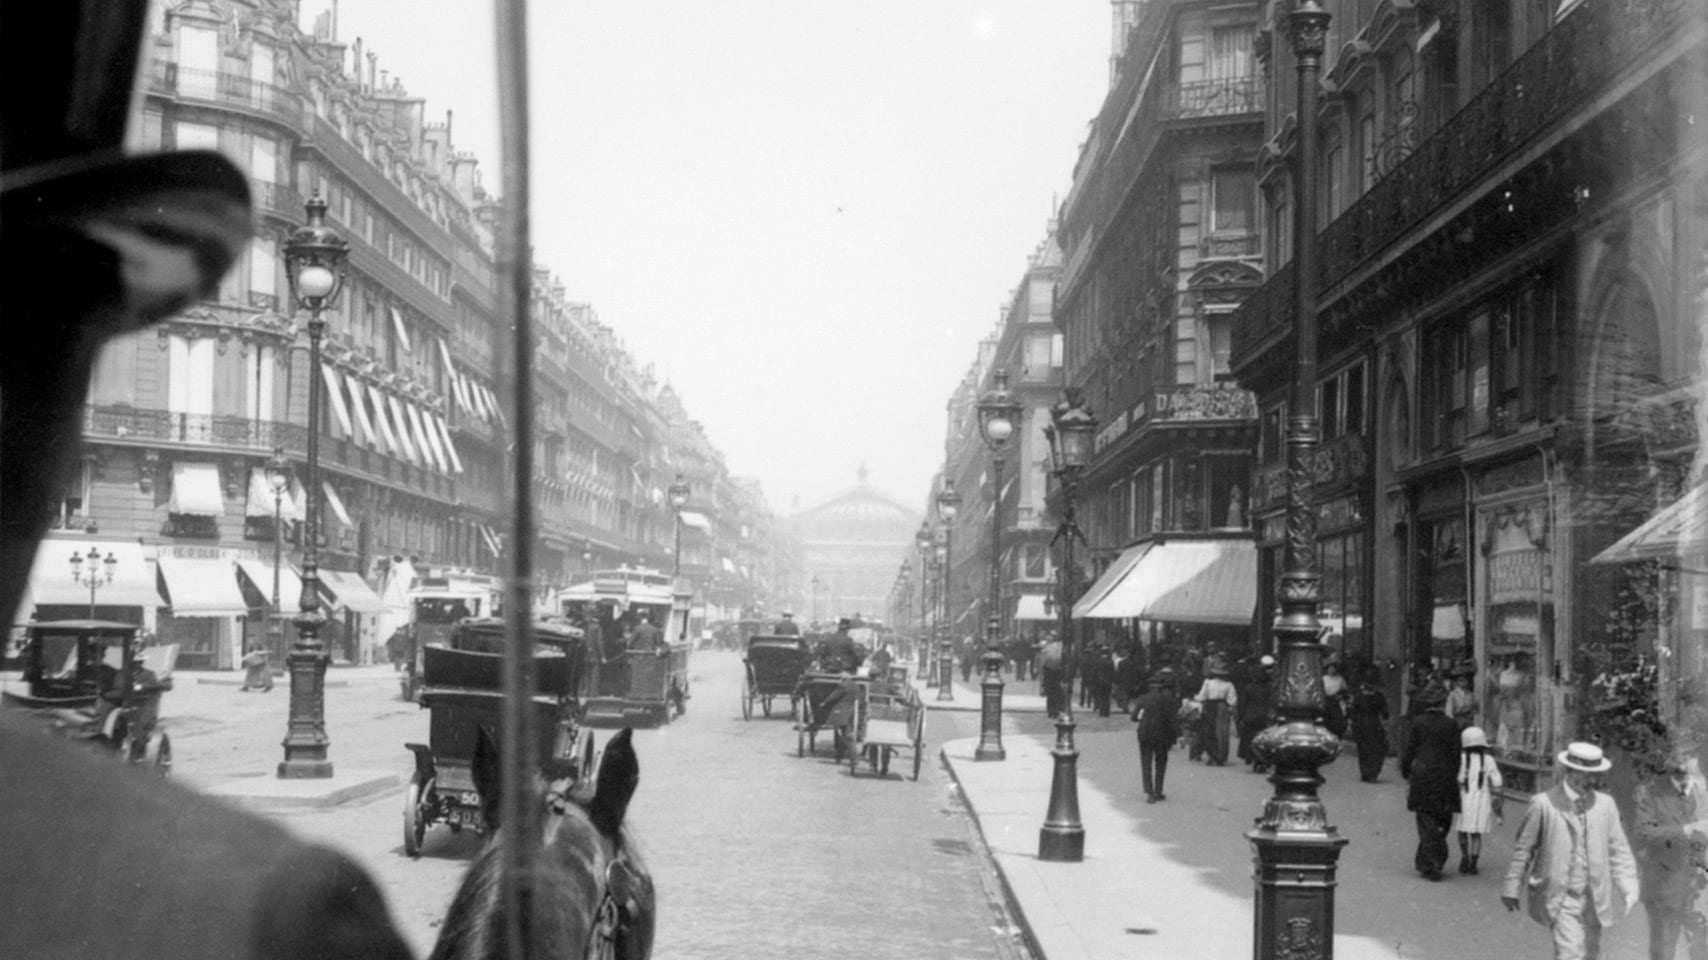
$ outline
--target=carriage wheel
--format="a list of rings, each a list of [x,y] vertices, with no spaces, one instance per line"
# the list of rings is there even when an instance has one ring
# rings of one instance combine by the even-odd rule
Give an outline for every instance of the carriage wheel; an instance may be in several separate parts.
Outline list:
[[[751,720],[754,695],[753,688],[750,681],[741,694],[741,699],[742,715],[745,722]]]
[[[406,800],[404,810],[404,846],[406,854],[412,858],[418,858],[421,852],[427,823],[424,807],[424,799],[430,787],[430,783],[423,783],[419,772],[412,774],[406,793]]]
[[[886,746],[881,749],[880,773],[887,776],[891,757],[894,751],[891,747]]]
[[[913,757],[912,780],[917,781],[919,777],[923,755],[923,745],[916,743]]]
[[[761,700],[763,714],[766,718],[770,718],[772,713],[772,706],[773,696],[769,695],[765,695]]]

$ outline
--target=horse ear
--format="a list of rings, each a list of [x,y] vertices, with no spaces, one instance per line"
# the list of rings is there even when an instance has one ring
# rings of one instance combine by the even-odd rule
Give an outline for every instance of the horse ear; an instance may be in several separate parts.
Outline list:
[[[614,836],[621,828],[628,805],[638,785],[639,775],[638,759],[632,745],[632,728],[625,728],[611,738],[607,745],[599,769],[594,796],[588,806],[588,815],[595,827],[605,834]]]
[[[481,811],[489,833],[499,827],[498,817],[502,798],[502,784],[500,747],[485,725],[477,726],[477,738],[471,764],[471,774],[481,805]]]

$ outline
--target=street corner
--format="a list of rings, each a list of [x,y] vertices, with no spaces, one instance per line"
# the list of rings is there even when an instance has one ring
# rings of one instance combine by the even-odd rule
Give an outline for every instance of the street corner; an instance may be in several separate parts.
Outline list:
[[[356,768],[336,769],[332,777],[318,778],[286,779],[269,772],[237,775],[216,781],[193,784],[199,791],[243,807],[273,809],[332,807],[377,796],[398,787],[400,783],[398,775],[390,770]]]

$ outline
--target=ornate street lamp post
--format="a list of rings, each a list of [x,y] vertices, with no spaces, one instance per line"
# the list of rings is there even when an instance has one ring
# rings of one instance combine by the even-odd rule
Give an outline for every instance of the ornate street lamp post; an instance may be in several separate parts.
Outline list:
[[[931,568],[929,553],[933,545],[929,522],[924,520],[915,537],[915,545],[920,555],[921,590],[918,629],[918,652],[919,670],[925,676],[927,688],[935,685],[935,674],[930,668],[930,659],[932,652],[932,638],[927,628],[932,610],[929,593],[930,587],[929,579]]]
[[[954,488],[953,479],[946,476],[941,489],[936,498],[937,509],[942,522],[943,539],[942,548],[944,570],[946,579],[951,569],[953,523],[963,499]],[[939,647],[937,701],[950,701],[954,700],[952,679],[953,661],[953,650],[950,632],[946,629],[940,638]]]
[[[282,532],[282,498],[290,480],[290,462],[285,458],[283,447],[275,447],[273,456],[268,460],[265,469],[266,479],[275,499],[274,524],[274,544],[270,616],[267,628],[267,648],[269,657],[283,656],[282,621],[280,606],[280,587],[283,537]]]
[[[691,497],[691,487],[682,474],[677,474],[676,479],[668,488],[669,501],[673,509],[675,521],[674,531],[675,539],[673,578],[681,578],[681,544],[682,512]]]
[[[279,778],[327,778],[334,771],[327,755],[329,743],[324,721],[324,678],[328,657],[319,635],[325,618],[320,609],[318,566],[318,542],[320,534],[321,498],[318,461],[322,386],[320,353],[325,324],[322,313],[334,305],[344,284],[348,243],[324,222],[326,203],[317,193],[306,203],[308,221],[286,240],[283,251],[288,283],[294,304],[309,309],[308,333],[310,342],[308,412],[305,477],[306,497],[302,552],[302,589],[296,618],[297,636],[287,660],[291,677],[290,711],[283,759],[278,768]]]
[[[1003,683],[1001,676],[1003,657],[998,648],[1001,639],[1002,619],[1001,605],[1003,453],[1020,419],[1022,408],[1009,391],[1007,370],[997,369],[993,388],[981,397],[976,407],[981,438],[992,453],[991,493],[992,501],[992,529],[988,615],[986,625],[986,650],[982,658],[985,669],[981,687],[981,740],[975,751],[975,760],[1004,760],[1005,756],[1000,730]]]
[[[1289,475],[1284,566],[1276,592],[1280,612],[1273,628],[1281,660],[1276,683],[1278,723],[1258,734],[1252,748],[1261,761],[1273,765],[1273,791],[1254,830],[1247,832],[1255,858],[1254,956],[1260,960],[1278,960],[1307,954],[1333,960],[1335,871],[1340,849],[1346,843],[1329,824],[1317,790],[1324,780],[1317,769],[1336,757],[1340,742],[1316,723],[1324,706],[1318,617],[1320,575],[1316,555],[1317,518],[1312,489],[1312,461],[1321,436],[1317,407],[1316,251],[1317,87],[1330,14],[1315,0],[1296,0],[1287,16],[1297,70],[1297,157],[1292,167],[1294,194],[1294,332],[1296,356],[1289,406],[1287,442]]]
[[[102,586],[111,584],[114,580],[118,561],[110,551],[103,560],[98,549],[91,545],[87,556],[73,552],[70,558],[72,577],[74,582],[89,589],[90,594],[89,617],[92,621],[96,615],[96,592]],[[89,566],[83,567],[86,559]]]
[[[1084,539],[1075,519],[1077,484],[1088,461],[1098,421],[1083,404],[1078,388],[1067,388],[1064,400],[1051,408],[1052,424],[1045,428],[1054,473],[1061,487],[1062,518],[1053,540],[1061,544],[1061,558],[1058,567],[1058,595],[1055,601],[1062,649],[1064,686],[1070,689],[1079,663],[1071,612],[1080,592],[1074,556],[1074,540]],[[1056,716],[1056,743],[1052,752],[1054,767],[1049,805],[1039,842],[1039,860],[1077,863],[1083,860],[1084,830],[1079,811],[1077,788],[1077,750],[1075,746],[1071,696],[1062,696],[1063,708]]]

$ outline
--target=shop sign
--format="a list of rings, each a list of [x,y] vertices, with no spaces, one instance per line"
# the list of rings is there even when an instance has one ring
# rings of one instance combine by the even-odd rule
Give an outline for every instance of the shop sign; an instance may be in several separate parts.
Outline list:
[[[1129,425],[1129,414],[1124,412],[1100,429],[1094,440],[1094,452],[1100,453],[1126,433]]]
[[[156,556],[181,559],[227,560],[258,559],[260,555],[256,547],[228,547],[213,545],[171,544],[162,544],[157,549]]]

